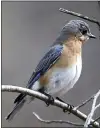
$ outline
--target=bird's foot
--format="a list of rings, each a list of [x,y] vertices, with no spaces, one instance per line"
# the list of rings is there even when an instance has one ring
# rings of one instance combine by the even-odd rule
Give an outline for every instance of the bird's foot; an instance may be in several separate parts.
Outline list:
[[[64,114],[66,112],[68,112],[68,114],[70,114],[72,110],[74,107],[74,106],[67,103],[68,107],[69,109],[69,113],[67,109],[63,109]],[[66,103],[66,102],[61,99],[58,97],[56,97],[56,99],[64,103]]]
[[[65,108],[66,109],[63,109],[64,114],[66,112],[68,112],[68,114],[70,114],[74,107],[74,106],[67,103],[69,111]]]
[[[50,95],[46,93],[44,93],[47,97],[48,95],[48,100],[45,102],[48,108],[49,105],[54,103],[54,98]]]

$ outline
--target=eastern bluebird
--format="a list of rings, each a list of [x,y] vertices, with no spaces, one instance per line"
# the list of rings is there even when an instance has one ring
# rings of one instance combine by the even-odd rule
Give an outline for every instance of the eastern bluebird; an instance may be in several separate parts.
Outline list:
[[[79,20],[71,20],[63,27],[59,35],[49,50],[45,55],[40,61],[32,75],[28,82],[26,87],[30,89],[35,90],[48,95],[49,96],[50,95],[54,97],[58,97],[65,94],[67,92],[72,88],[78,80],[80,76],[82,67],[82,60],[81,56],[82,52],[82,44],[83,44],[90,38],[96,38],[95,36],[91,34],[88,24],[83,21]],[[16,98],[14,102],[15,106],[11,112],[10,112],[6,118],[8,120],[12,119],[18,110],[22,107],[29,97],[30,96],[26,96],[26,94],[19,94],[17,98]],[[33,98],[35,97],[30,97],[31,100],[35,99]]]

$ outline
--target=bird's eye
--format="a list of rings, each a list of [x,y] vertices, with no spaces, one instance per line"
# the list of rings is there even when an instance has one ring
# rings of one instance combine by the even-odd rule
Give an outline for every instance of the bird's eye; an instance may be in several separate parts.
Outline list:
[[[81,32],[84,36],[87,32],[87,30],[82,30]]]
[[[84,36],[86,34],[88,30],[87,29],[85,26],[81,25],[80,30],[80,31]]]

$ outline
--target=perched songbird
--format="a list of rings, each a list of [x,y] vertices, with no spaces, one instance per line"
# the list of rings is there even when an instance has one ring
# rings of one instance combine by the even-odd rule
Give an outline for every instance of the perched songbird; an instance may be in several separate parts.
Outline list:
[[[45,55],[40,61],[32,75],[28,82],[26,87],[30,89],[35,90],[48,95],[48,96],[59,97],[62,95],[63,95],[69,91],[75,84],[79,78],[81,73],[82,65],[82,60],[81,56],[82,52],[82,45],[90,38],[96,38],[95,36],[91,34],[88,24],[83,21],[79,20],[71,20],[63,27],[59,35],[49,50]],[[30,96],[26,96],[26,94],[20,94],[15,100],[14,102],[15,106],[11,112],[10,112],[6,118],[8,120],[12,119],[16,113],[22,107],[29,97]],[[33,98],[35,97],[30,97],[31,100],[35,99]]]

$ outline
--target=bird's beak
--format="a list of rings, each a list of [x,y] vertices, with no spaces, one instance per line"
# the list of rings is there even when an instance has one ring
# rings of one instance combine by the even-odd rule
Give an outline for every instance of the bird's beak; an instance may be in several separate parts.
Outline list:
[[[96,39],[96,36],[90,33],[87,33],[87,35],[89,38],[93,38]]]

